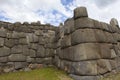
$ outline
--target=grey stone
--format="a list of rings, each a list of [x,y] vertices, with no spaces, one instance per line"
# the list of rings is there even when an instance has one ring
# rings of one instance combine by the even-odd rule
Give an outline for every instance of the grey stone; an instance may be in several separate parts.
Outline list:
[[[1,49],[0,47],[0,56],[8,56],[10,53],[10,49],[6,47],[2,47]]]
[[[37,51],[37,55],[36,53],[37,57],[45,57],[45,48],[43,46],[39,46],[38,50]]]
[[[30,57],[34,58],[35,56],[36,58],[36,51],[31,49],[30,50],[29,52],[31,53],[29,53]]]
[[[103,74],[107,72],[112,70],[111,64],[110,64],[109,60],[108,60],[100,59],[102,60],[98,60],[97,63],[97,69],[99,74]]]
[[[36,58],[36,62],[42,64],[52,64],[52,58],[50,57],[46,58]]]
[[[64,48],[71,46],[71,35],[65,35],[62,40],[61,43],[61,47]]]
[[[112,18],[110,22],[110,23],[112,26],[116,26],[119,27],[119,25],[117,19],[113,18]]]
[[[97,42],[94,30],[92,29],[78,29],[80,30],[76,30],[76,31],[72,33],[71,38],[71,44],[73,45],[83,43],[88,43]]]
[[[19,62],[26,61],[26,56],[25,56],[21,54],[11,54],[8,58],[9,60],[15,62]]]
[[[26,38],[20,38],[19,40],[19,44],[23,45],[27,45],[28,43]]]
[[[18,34],[19,38],[26,38],[26,34],[23,32],[21,32]]]
[[[0,38],[0,47],[3,47],[4,45],[4,38]]]
[[[78,8],[74,9],[74,19],[84,17],[88,17],[87,9],[84,7],[76,7]]]
[[[36,30],[35,33],[37,36],[42,36],[43,35],[43,31],[41,30]]]
[[[16,62],[14,63],[16,71],[17,69],[21,69],[27,66],[27,63],[25,62]]]
[[[87,28],[95,28],[94,23],[94,21],[92,19],[88,18],[81,18],[74,21],[75,30],[76,29],[80,29]],[[86,23],[87,23],[87,24],[86,25]]]
[[[0,29],[0,37],[6,37],[6,31],[4,29]]]
[[[28,56],[30,52],[29,47],[28,49],[28,45],[23,45],[22,48],[23,55]]]
[[[29,63],[34,63],[35,61],[35,59],[30,57],[31,56],[27,56],[26,62],[27,61]]]
[[[15,39],[5,39],[5,44],[4,45],[10,48],[11,48],[16,44]]]
[[[39,45],[35,43],[31,43],[29,47],[31,48],[29,49],[32,49],[37,50],[39,47]]]
[[[17,27],[21,26],[21,22],[15,22],[14,25],[15,26]]]
[[[7,62],[8,61],[7,57],[0,57],[0,62]]]
[[[11,48],[11,53],[14,54],[22,53],[22,46],[20,45],[16,45],[18,46],[13,46],[15,47]]]
[[[47,57],[54,56],[54,50],[52,49],[46,48],[45,51],[45,56]]]

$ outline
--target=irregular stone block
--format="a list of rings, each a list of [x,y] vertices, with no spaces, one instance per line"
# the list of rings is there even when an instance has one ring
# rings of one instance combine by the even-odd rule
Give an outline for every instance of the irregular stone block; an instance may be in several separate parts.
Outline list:
[[[97,62],[97,69],[99,74],[103,74],[107,72],[112,70],[111,65],[109,61],[110,60],[106,60],[103,59],[99,60]]]
[[[37,55],[36,53],[37,57],[45,57],[45,48],[43,46],[39,46],[38,50],[37,51]]]
[[[103,30],[110,31],[109,27],[107,23],[100,22],[101,26]]]
[[[30,51],[27,45],[23,45],[22,48],[23,55],[28,56],[30,52]]]
[[[94,30],[92,29],[78,29],[80,30],[76,30],[76,31],[72,33],[71,37],[71,41],[72,45],[83,43],[88,43],[97,42]]]
[[[0,47],[3,47],[4,45],[4,38],[0,38]]]
[[[0,62],[7,62],[8,61],[7,57],[0,57]]]
[[[22,53],[22,46],[20,45],[16,45],[18,46],[13,46],[15,47],[11,48],[11,53],[14,54]]]
[[[44,45],[45,44],[45,40],[42,35],[41,37],[40,35],[39,39],[39,43],[40,45]]]
[[[15,39],[5,39],[5,44],[4,45],[10,48],[11,48],[16,44]]]
[[[30,51],[29,56],[33,58],[36,57],[36,51],[31,49],[30,49],[29,53]]]
[[[64,52],[61,52],[60,57],[65,59],[75,61],[88,60],[99,59],[100,57],[100,52],[99,47],[97,43],[84,43],[86,44],[81,44],[77,45],[67,48],[66,48],[62,50]]]
[[[20,38],[19,40],[19,44],[23,45],[27,45],[28,43],[26,38]]]
[[[117,19],[113,18],[112,18],[110,22],[111,25],[114,26],[119,27],[119,25]]]
[[[6,31],[4,29],[0,29],[0,37],[1,37],[5,38],[6,36]]]
[[[52,49],[46,48],[45,51],[45,55],[46,57],[50,57],[54,56],[54,50]]]
[[[10,49],[6,47],[2,47],[1,49],[0,47],[0,56],[8,56],[10,53]]]
[[[28,65],[27,64],[26,62],[16,62],[14,63],[15,67],[16,70],[24,68]]]
[[[76,7],[78,8],[74,9],[74,19],[75,19],[83,17],[88,17],[87,9],[84,7]]]
[[[30,49],[38,50],[37,49],[39,48],[38,44],[34,43],[32,43],[29,45]]]
[[[42,36],[43,35],[43,31],[42,30],[39,30],[35,31],[35,34],[38,36]]]
[[[36,58],[36,62],[42,64],[52,64],[52,58],[50,57],[46,58]]]
[[[19,38],[26,38],[26,34],[24,32],[20,32],[19,34]]]
[[[94,21],[92,19],[88,18],[81,18],[79,19],[78,19],[74,21],[75,29],[79,29],[88,28],[95,28],[94,23]],[[86,25],[86,23],[87,23],[87,24]]]
[[[26,56],[25,56],[21,54],[12,54],[8,57],[9,61],[18,62],[26,61]]]
[[[33,41],[34,43],[39,41],[38,36],[34,35],[33,36]]]
[[[71,35],[65,35],[62,40],[61,43],[61,47],[64,48],[71,46]]]
[[[26,62],[31,63],[35,63],[35,58],[31,58],[30,56],[27,56]]]

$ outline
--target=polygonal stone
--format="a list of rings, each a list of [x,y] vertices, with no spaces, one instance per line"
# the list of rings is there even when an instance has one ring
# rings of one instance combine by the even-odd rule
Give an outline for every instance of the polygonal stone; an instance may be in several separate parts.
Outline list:
[[[28,56],[30,52],[30,51],[27,45],[23,45],[22,48],[23,55],[24,55]]]
[[[11,53],[14,54],[22,53],[22,46],[20,45],[16,45],[18,46],[13,46],[15,47],[11,48]]]
[[[45,48],[43,46],[39,46],[38,50],[37,51],[37,55],[36,53],[37,57],[45,57]]]
[[[26,56],[25,56],[21,54],[12,54],[7,58],[11,61],[17,62],[26,61]]]
[[[75,29],[88,28],[95,28],[94,23],[94,21],[92,19],[88,18],[79,18],[81,19],[76,19],[74,22]]]
[[[16,71],[18,69],[20,69],[25,68],[27,65],[27,63],[25,62],[16,62],[14,63]]]
[[[5,44],[4,45],[10,48],[12,47],[16,44],[15,39],[5,39]]]
[[[52,58],[50,57],[46,58],[36,58],[36,62],[40,64],[52,64]]]
[[[31,56],[27,56],[26,62],[27,61],[29,63],[34,63],[35,61],[35,59],[30,57]]]
[[[48,57],[54,56],[54,50],[52,49],[46,48],[45,51],[45,56]]]
[[[78,8],[74,9],[74,19],[75,19],[83,17],[88,17],[87,9],[84,7],[76,7]]]
[[[8,58],[6,57],[0,57],[0,62],[7,62],[8,60]]]
[[[7,33],[4,29],[0,29],[0,37],[6,37],[6,33]]]
[[[23,45],[27,45],[28,43],[26,38],[20,38],[19,40],[19,44]]]
[[[6,47],[2,47],[1,49],[0,47],[0,56],[8,56],[10,53],[10,49]]]
[[[36,51],[31,49],[30,49],[29,53],[30,51],[29,56],[33,58],[36,57]]]
[[[62,40],[61,43],[61,47],[64,48],[71,46],[71,35],[65,35]]]
[[[117,19],[113,18],[112,18],[110,22],[110,23],[112,26],[116,26],[119,27],[119,25]]]
[[[98,60],[97,63],[97,69],[99,74],[103,74],[107,72],[113,70],[111,69],[111,65],[109,61],[110,60],[106,60],[102,59],[100,60]]]
[[[76,30],[76,31],[72,33],[71,37],[71,41],[72,45],[83,43],[88,43],[97,42],[95,34],[94,29],[78,29],[80,30]]]

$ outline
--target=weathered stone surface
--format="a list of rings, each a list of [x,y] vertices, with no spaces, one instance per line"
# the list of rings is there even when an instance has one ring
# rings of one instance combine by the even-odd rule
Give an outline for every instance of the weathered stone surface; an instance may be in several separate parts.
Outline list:
[[[0,56],[8,56],[10,53],[10,49],[6,47],[2,47],[1,49],[0,47]]]
[[[91,42],[97,42],[94,30],[90,29],[78,29],[80,30],[76,30],[76,31],[72,33],[71,37],[71,41],[72,45],[78,44],[81,43],[91,43],[89,42],[93,43]]]
[[[42,36],[43,35],[43,31],[42,30],[39,30],[35,31],[35,34],[38,36]]]
[[[28,49],[28,45],[23,45],[22,47],[22,51],[23,55],[24,55],[28,56],[30,52],[29,47]]]
[[[32,49],[37,50],[39,47],[39,45],[35,43],[31,43],[29,46],[31,50]]]
[[[71,46],[71,35],[68,35],[64,36],[64,37],[61,42],[61,47],[64,48]]]
[[[45,56],[48,57],[54,56],[54,50],[52,49],[46,48],[45,51]]]
[[[17,27],[21,26],[21,22],[15,22],[14,25],[15,26]]]
[[[36,53],[37,57],[45,57],[45,48],[43,46],[39,46],[38,50],[37,51],[37,55]]]
[[[111,25],[114,26],[119,27],[119,25],[117,19],[113,18],[112,18],[110,22]]]
[[[95,28],[94,23],[94,21],[92,19],[88,18],[81,18],[74,21],[75,30],[76,29],[80,29],[87,28]],[[87,23],[87,24],[86,25],[86,23]]]
[[[30,50],[29,52],[31,53],[29,53],[30,57],[34,57],[32,58],[36,57],[36,51],[31,49]]]
[[[27,45],[28,43],[26,38],[22,38],[20,39],[19,40],[19,44],[23,45]]]
[[[22,53],[22,46],[20,45],[16,46],[15,45],[12,49],[11,47],[11,53],[14,54]]]
[[[27,56],[26,62],[30,63],[34,63],[35,62],[35,58],[31,58],[30,56]]]
[[[15,67],[16,71],[18,69],[26,68],[24,67],[27,66],[27,63],[25,62],[15,62],[14,65],[15,63]]]
[[[0,47],[3,47],[4,45],[4,38],[0,38]]]
[[[72,47],[67,48],[62,50],[63,51],[60,55],[61,58],[63,58],[74,61],[88,60],[99,59],[100,57],[100,53],[99,46],[98,45],[100,44],[94,43],[84,43],[86,44],[82,44],[76,45]]]
[[[4,45],[10,48],[12,48],[16,43],[14,39],[5,39],[5,44]]]
[[[36,58],[36,62],[42,64],[42,63],[45,64],[52,64],[52,58],[50,57],[46,58]]]
[[[21,38],[26,38],[26,34],[23,32],[21,32],[17,35]]]
[[[7,57],[0,57],[0,62],[7,62],[8,61]]]
[[[97,63],[97,69],[99,74],[103,74],[107,72],[112,70],[111,64],[110,64],[109,60],[108,60],[100,59],[102,60],[98,60]]]
[[[24,55],[20,54],[12,54],[7,58],[11,61],[16,62],[26,61],[26,57]]]
[[[79,7],[75,9],[74,12],[74,19],[84,17],[88,17],[87,9],[84,7]]]
[[[6,31],[4,29],[0,29],[0,37],[6,37]]]
[[[71,19],[68,19],[65,21],[63,30],[65,35],[68,34],[69,34],[74,31],[74,22],[73,18],[69,18]]]

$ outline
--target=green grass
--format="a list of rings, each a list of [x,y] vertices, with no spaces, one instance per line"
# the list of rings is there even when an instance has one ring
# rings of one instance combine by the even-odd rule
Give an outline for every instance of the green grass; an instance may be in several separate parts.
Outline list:
[[[119,74],[111,75],[100,80],[120,80],[120,73],[117,73]]]
[[[59,70],[54,68],[48,67],[50,68],[43,68],[39,69],[26,72],[21,72],[23,71],[20,72],[8,73],[0,75],[0,80],[73,80],[71,78],[66,75],[68,74],[65,74],[65,72]]]

